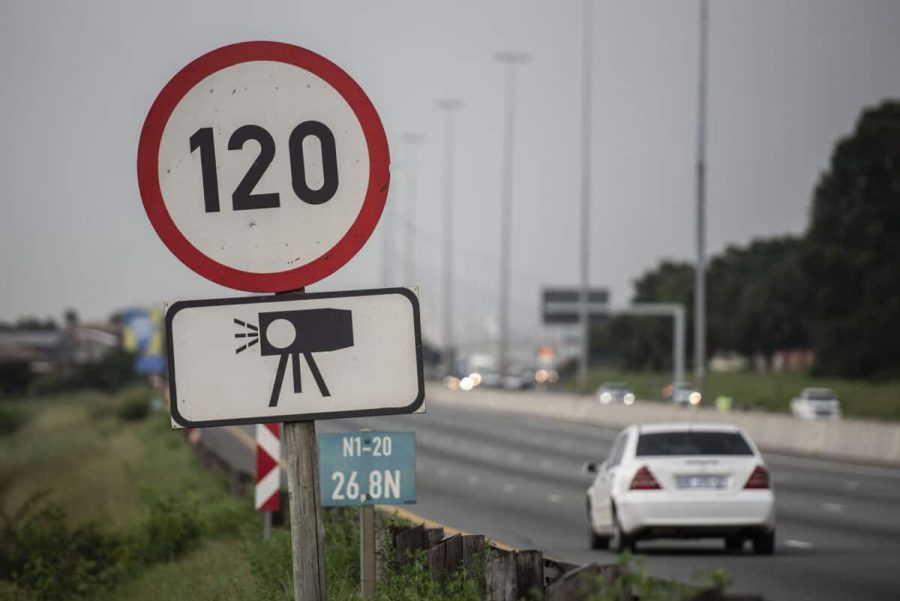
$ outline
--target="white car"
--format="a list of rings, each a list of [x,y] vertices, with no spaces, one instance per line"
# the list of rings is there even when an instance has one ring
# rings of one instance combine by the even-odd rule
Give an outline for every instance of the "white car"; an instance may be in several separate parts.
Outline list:
[[[768,469],[755,445],[743,431],[732,425],[694,424],[629,425],[617,438],[608,459],[600,464],[589,462],[584,466],[587,472],[597,474],[587,493],[587,517],[590,546],[594,549],[634,550],[638,541],[661,538],[704,538],[723,537],[727,550],[738,551],[749,539],[756,554],[773,554],[775,541],[775,513],[774,496]]]
[[[792,414],[796,417],[806,419],[839,419],[841,416],[840,402],[834,393],[830,389],[824,388],[806,388],[801,393],[799,397],[795,398],[791,401],[791,408]]]
[[[697,406],[701,403],[702,397],[701,393],[688,383],[676,383],[671,386],[671,401],[681,407]]]
[[[635,400],[635,395],[626,387],[624,383],[605,383],[596,391],[596,396],[602,404],[621,403],[629,406],[634,404]]]

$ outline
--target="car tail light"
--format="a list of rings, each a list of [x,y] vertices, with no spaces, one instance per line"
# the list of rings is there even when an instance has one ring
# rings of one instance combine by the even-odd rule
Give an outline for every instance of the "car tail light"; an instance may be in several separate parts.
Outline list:
[[[637,472],[633,478],[630,485],[630,490],[659,490],[661,488],[647,466],[642,466]]]
[[[768,470],[762,466],[757,465],[747,481],[744,488],[747,489],[766,489],[770,488],[770,480]]]

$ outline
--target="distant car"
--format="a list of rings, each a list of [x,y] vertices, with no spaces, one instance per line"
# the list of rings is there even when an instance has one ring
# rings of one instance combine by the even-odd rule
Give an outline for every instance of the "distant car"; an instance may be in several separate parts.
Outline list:
[[[692,406],[696,406],[700,404],[702,400],[702,395],[692,384],[685,382],[678,382],[666,386],[663,392],[664,400],[669,400],[682,407]]]
[[[805,388],[800,395],[791,401],[791,412],[796,417],[806,419],[839,419],[841,415],[840,402],[834,392],[826,388]]]
[[[618,403],[622,403],[626,405],[632,405],[635,401],[635,395],[628,389],[624,383],[612,382],[614,383],[605,383],[597,390],[596,395],[599,400],[602,404]]]
[[[706,424],[629,425],[616,439],[609,458],[600,464],[587,462],[585,470],[596,475],[587,493],[587,518],[590,547],[594,549],[634,550],[638,541],[662,538],[723,538],[727,550],[738,551],[749,539],[756,554],[772,554],[775,546],[775,504],[768,469],[759,452],[746,433],[734,426]]]

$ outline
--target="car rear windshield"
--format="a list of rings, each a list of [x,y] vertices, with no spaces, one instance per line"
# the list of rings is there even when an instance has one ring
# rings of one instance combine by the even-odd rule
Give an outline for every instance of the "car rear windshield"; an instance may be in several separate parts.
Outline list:
[[[714,432],[704,431],[700,432],[680,431],[678,432],[662,432],[641,434],[637,445],[636,456],[721,455],[754,455],[752,450],[743,436],[738,432]]]

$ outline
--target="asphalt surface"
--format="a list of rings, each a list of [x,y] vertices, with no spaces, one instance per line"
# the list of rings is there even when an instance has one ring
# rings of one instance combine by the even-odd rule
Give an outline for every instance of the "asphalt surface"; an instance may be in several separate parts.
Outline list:
[[[417,504],[406,508],[427,518],[520,548],[538,549],[550,556],[579,563],[616,561],[614,553],[589,550],[585,518],[585,491],[591,480],[582,470],[584,461],[606,457],[617,431],[543,419],[430,406],[427,414],[318,422],[318,432],[356,430],[366,427],[376,430],[415,430],[417,443]],[[733,578],[735,592],[757,593],[772,601],[897,601],[900,597],[900,469],[817,460],[764,453],[774,481],[778,515],[776,555],[761,558],[748,551],[727,554],[721,540],[648,542],[638,545],[638,554],[654,575],[695,582],[716,568],[724,568]],[[252,452],[226,429],[207,429],[202,440],[236,466],[253,470]]]

